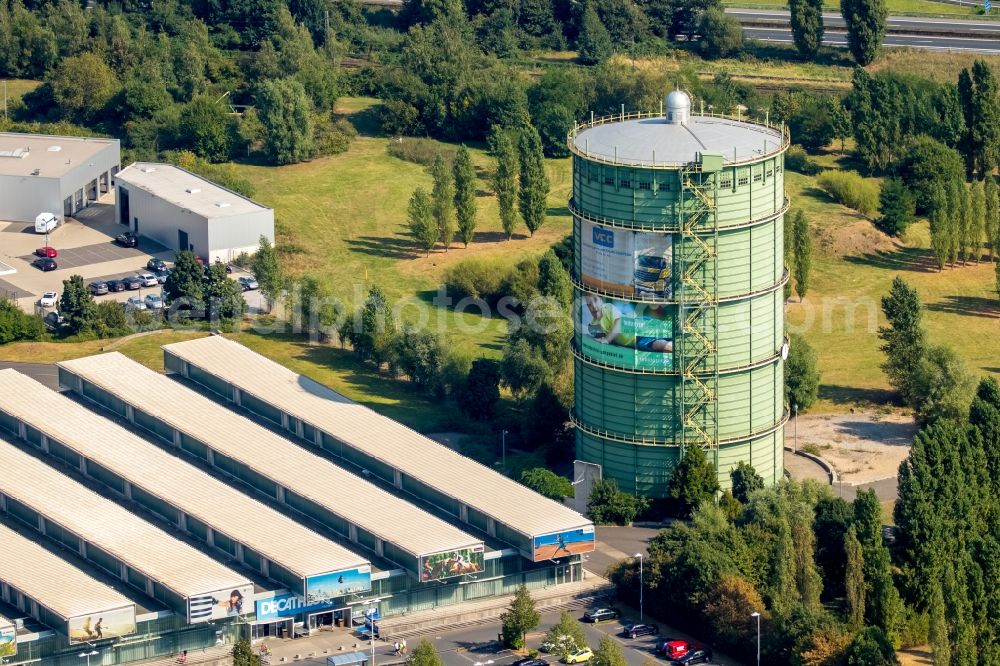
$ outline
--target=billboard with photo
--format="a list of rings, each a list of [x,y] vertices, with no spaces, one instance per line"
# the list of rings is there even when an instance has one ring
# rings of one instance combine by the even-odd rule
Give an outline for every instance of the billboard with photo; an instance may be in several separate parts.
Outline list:
[[[584,284],[599,290],[632,298],[647,298],[669,300],[673,297],[672,272],[672,235],[608,228],[581,220],[581,278]]]
[[[200,595],[195,595],[188,597],[188,624],[204,622],[249,614],[253,609],[254,592],[252,583],[235,588],[230,588]]]
[[[12,624],[5,623],[0,623],[0,658],[10,657],[15,656],[17,652],[16,627]]]
[[[121,637],[134,634],[136,630],[135,609],[133,605],[122,608],[69,618],[68,623],[68,636],[70,644],[76,644]]]
[[[484,547],[480,545],[474,547],[421,556],[419,563],[421,582],[428,582],[458,576],[478,573],[484,570]]]
[[[595,550],[596,544],[596,535],[594,525],[567,531],[553,533],[534,537],[533,542],[533,561],[539,562],[577,554],[587,553]]]
[[[672,370],[674,343],[673,318],[670,305],[623,301],[592,294],[584,294],[581,304],[581,352],[585,357],[619,367],[660,370]]]
[[[306,578],[306,602],[311,603],[343,596],[350,594],[368,591],[371,589],[371,566],[366,566],[358,568],[312,576]]]

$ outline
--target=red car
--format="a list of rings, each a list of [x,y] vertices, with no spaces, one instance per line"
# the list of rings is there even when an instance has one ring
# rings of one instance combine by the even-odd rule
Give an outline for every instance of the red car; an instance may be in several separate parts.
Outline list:
[[[672,639],[668,639],[663,641],[657,646],[656,651],[663,656],[669,661],[685,656],[691,647],[685,640]]]
[[[49,246],[45,246],[35,250],[34,254],[40,257],[54,258],[58,256],[57,250],[53,247]]]

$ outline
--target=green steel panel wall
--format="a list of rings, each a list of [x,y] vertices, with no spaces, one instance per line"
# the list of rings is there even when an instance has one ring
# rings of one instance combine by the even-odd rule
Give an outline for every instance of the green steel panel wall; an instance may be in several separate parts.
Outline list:
[[[674,395],[679,389],[680,378],[675,375],[644,375],[593,366],[577,358],[575,363],[576,419],[585,426],[615,436],[671,442],[679,435]],[[760,367],[720,376],[718,389],[719,437],[723,439],[746,437],[780,423],[784,409],[781,391],[783,363],[777,359]]]
[[[592,215],[643,226],[650,225],[677,224],[677,203],[680,184],[679,171],[616,166],[587,161],[574,155],[573,199],[577,208]],[[719,224],[724,227],[762,219],[780,210],[784,204],[784,193],[782,168],[783,156],[776,156],[755,165],[724,168],[717,176],[719,184],[718,202]]]

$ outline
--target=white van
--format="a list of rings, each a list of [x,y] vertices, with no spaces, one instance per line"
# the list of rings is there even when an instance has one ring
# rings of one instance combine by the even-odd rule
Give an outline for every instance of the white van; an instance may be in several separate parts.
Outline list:
[[[35,221],[35,232],[39,234],[43,234],[51,232],[59,225],[59,221],[53,214],[45,212],[38,215]]]

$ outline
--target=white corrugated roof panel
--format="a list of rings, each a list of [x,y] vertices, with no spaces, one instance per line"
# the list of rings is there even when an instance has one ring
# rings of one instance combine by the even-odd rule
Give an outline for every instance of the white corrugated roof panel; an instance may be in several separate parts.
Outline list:
[[[228,217],[270,209],[248,198],[234,192],[216,183],[184,169],[170,164],[137,162],[120,171],[115,177],[116,181],[129,184],[141,189],[180,208],[190,210],[206,218]]]
[[[107,611],[134,605],[131,600],[37,543],[0,523],[0,542],[3,546],[0,550],[0,580],[32,598],[64,619]],[[13,624],[0,617],[0,626]]]
[[[240,542],[298,575],[304,577],[368,565],[367,559],[320,535],[107,419],[15,370],[0,370],[0,410],[28,424],[72,450],[104,467],[142,489]]]
[[[106,551],[136,570],[184,597],[251,585],[249,580],[189,545],[178,540],[112,501],[101,496],[4,440],[0,442],[0,491],[19,501],[90,543]]]
[[[362,528],[416,556],[481,545],[482,541],[293,443],[283,437],[165,376],[141,365],[116,352],[58,363],[61,367],[196,439],[210,448],[240,462],[265,477],[322,506]]]
[[[533,536],[588,526],[590,521],[572,509],[540,495],[511,479],[343,396],[235,342],[218,335],[164,346],[170,353],[346,443],[444,494],[454,498],[526,536]]]

